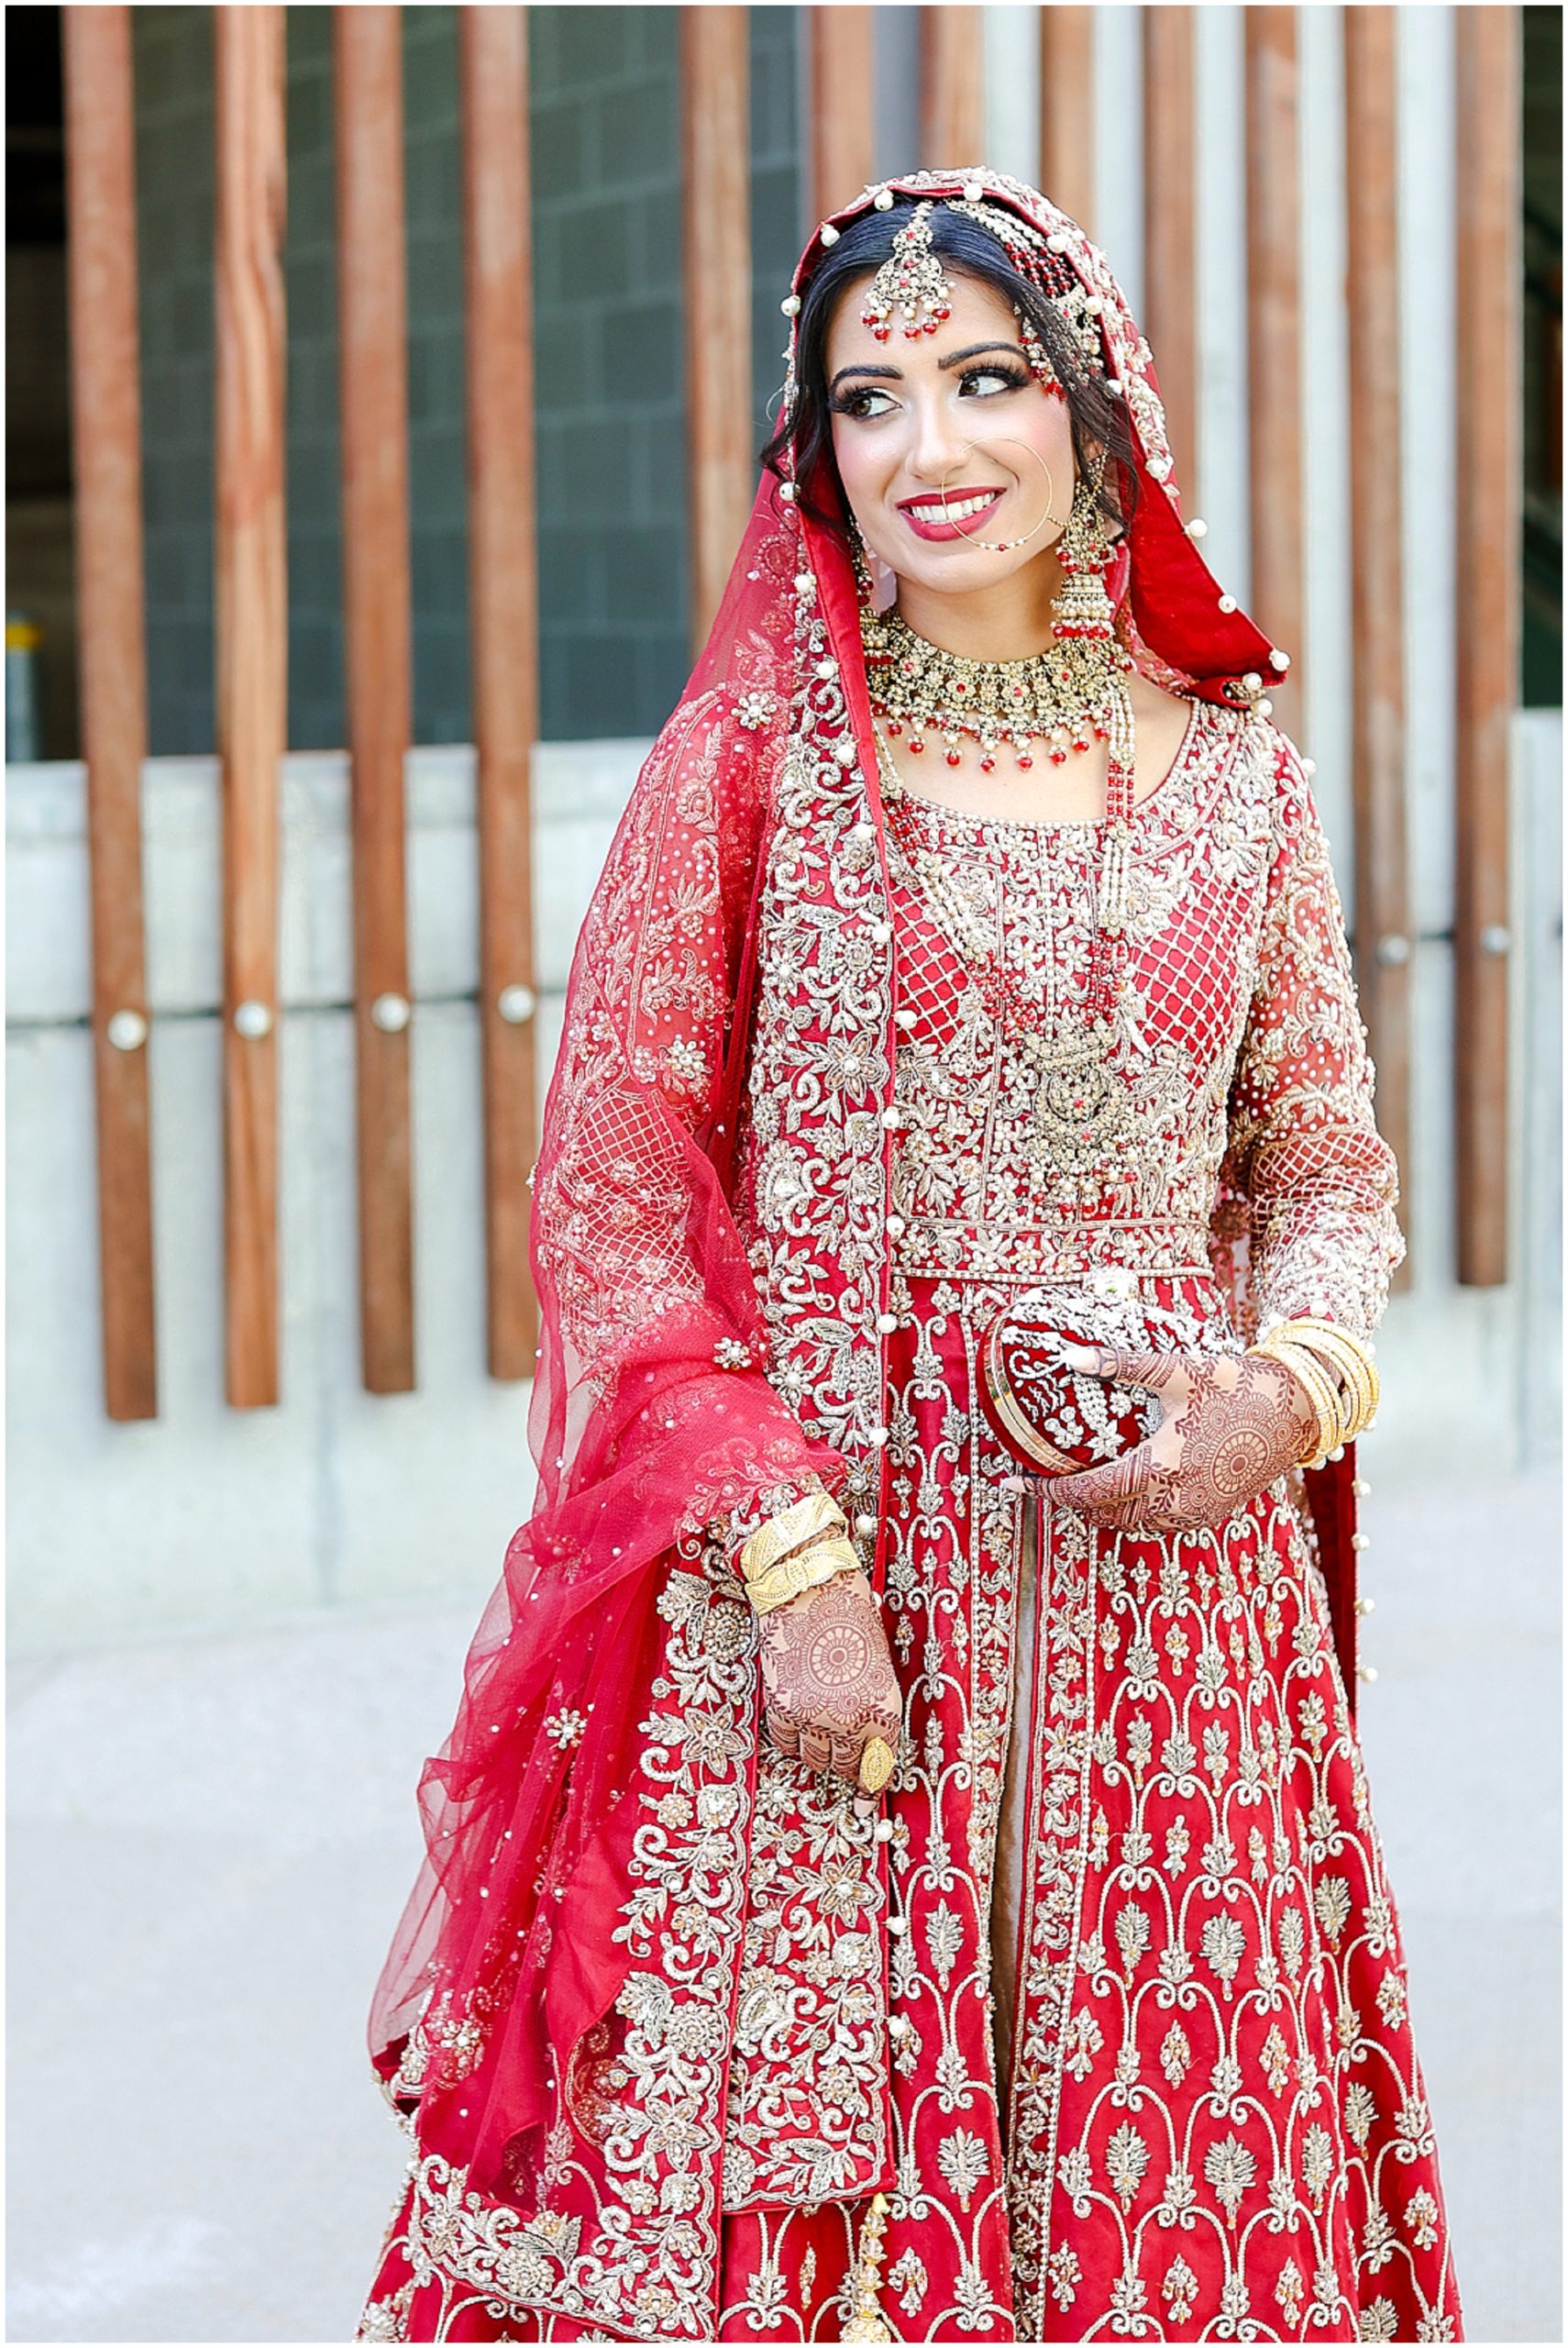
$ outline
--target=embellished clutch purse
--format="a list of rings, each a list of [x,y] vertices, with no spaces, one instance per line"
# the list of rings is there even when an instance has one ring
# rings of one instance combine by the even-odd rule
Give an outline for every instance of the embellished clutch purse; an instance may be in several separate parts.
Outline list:
[[[1162,1407],[1154,1393],[1071,1368],[1059,1358],[1059,1343],[1159,1348],[1162,1336],[1152,1324],[1161,1317],[1132,1303],[1110,1310],[1079,1288],[1053,1287],[1021,1291],[993,1318],[981,1340],[979,1390],[984,1413],[1001,1442],[1033,1473],[1049,1479],[1104,1464],[1144,1440],[1159,1423]]]

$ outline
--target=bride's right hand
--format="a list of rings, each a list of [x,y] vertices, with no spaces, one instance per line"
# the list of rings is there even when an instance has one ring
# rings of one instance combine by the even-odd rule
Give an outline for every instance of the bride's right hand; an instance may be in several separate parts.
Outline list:
[[[902,1701],[879,1606],[864,1571],[845,1569],[762,1616],[761,1664],[767,1697],[764,1717],[777,1749],[819,1770],[831,1769],[856,1779],[865,1746],[871,1738],[881,1738],[895,1755],[898,1749]]]

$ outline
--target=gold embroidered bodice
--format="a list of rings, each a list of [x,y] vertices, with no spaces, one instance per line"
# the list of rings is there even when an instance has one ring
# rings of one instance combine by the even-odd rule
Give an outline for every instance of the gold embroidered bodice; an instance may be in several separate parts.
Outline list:
[[[1335,1309],[1354,1321],[1376,1318],[1392,1245],[1393,1164],[1371,1121],[1370,1083],[1332,882],[1309,799],[1283,807],[1278,734],[1198,701],[1169,774],[1136,808],[1123,1015],[1111,1034],[1089,1028],[1084,1008],[1099,858],[1098,824],[1010,822],[953,810],[884,775],[899,1004],[892,1234],[898,1269],[966,1279],[1032,1279],[1111,1264],[1146,1271],[1207,1267],[1209,1227],[1228,1175],[1263,1211],[1261,1237],[1299,1243],[1288,1310]]]

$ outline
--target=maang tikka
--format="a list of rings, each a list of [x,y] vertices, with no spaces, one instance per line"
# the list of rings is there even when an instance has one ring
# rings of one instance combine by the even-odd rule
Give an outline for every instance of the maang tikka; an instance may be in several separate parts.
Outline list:
[[[872,281],[860,317],[880,342],[889,339],[895,316],[900,318],[908,339],[933,333],[950,316],[954,292],[934,248],[932,229],[933,200],[922,200],[895,236],[891,252]],[[1036,379],[1044,388],[1060,393],[1063,387],[1031,316],[1021,305],[1013,305],[1021,342]],[[992,216],[967,203],[950,207],[966,212],[1002,244],[1012,265],[1022,272],[1020,256],[1001,234]]]
[[[889,339],[894,314],[901,316],[906,338],[933,333],[950,315],[953,292],[933,246],[931,228],[932,201],[918,203],[908,222],[895,235],[890,254],[874,277],[860,318],[880,342]]]

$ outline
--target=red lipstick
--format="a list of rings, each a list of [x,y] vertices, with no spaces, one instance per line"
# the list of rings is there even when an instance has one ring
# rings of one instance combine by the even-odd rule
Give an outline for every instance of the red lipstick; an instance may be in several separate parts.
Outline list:
[[[944,493],[926,493],[898,502],[898,508],[911,529],[921,538],[931,541],[952,540],[969,535],[983,526],[1004,492],[999,488],[961,489],[948,489]],[[944,518],[922,518],[933,515]]]

